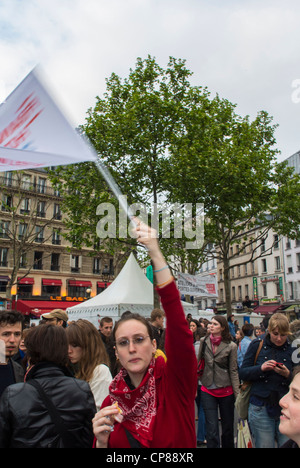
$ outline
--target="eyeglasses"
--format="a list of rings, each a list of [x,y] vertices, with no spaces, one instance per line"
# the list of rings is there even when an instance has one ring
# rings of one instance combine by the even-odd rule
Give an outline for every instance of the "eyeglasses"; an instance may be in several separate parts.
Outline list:
[[[131,341],[134,345],[140,346],[145,342],[146,338],[151,337],[148,335],[146,336],[137,336],[133,338],[130,340],[125,338],[120,340],[116,342],[116,346],[123,348],[128,347],[129,347]]]

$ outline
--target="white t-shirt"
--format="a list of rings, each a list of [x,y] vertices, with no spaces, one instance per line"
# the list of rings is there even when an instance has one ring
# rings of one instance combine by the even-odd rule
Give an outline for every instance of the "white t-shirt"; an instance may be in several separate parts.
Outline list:
[[[103,364],[99,364],[94,370],[92,378],[89,382],[90,387],[94,397],[97,409],[98,412],[104,399],[108,396],[109,392],[109,386],[112,380],[112,376],[110,371],[108,367]]]

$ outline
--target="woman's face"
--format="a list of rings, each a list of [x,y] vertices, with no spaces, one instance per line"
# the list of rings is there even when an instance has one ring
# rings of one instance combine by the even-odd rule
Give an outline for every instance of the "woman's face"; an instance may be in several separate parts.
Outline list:
[[[214,334],[212,335],[220,336],[223,330],[223,328],[219,322],[217,320],[213,319],[212,319],[210,327],[210,333]]]
[[[193,333],[197,331],[197,327],[196,323],[191,321],[190,324],[190,329]]]
[[[156,340],[151,341],[146,326],[142,323],[136,320],[133,319],[122,322],[117,329],[115,337],[116,345],[116,355],[122,365],[127,371],[134,386],[137,387],[142,380],[154,354],[156,350]]]
[[[300,374],[297,374],[291,383],[289,393],[284,396],[280,401],[280,405],[282,409],[282,414],[280,418],[280,422],[279,429],[281,433],[287,436],[294,441],[300,446]]]
[[[80,362],[80,361],[82,357],[82,348],[79,346],[74,346],[69,344],[68,349],[68,355],[69,359],[72,364],[76,364],[76,363]]]
[[[279,332],[279,330],[277,326],[273,331],[270,331],[270,338],[272,343],[279,347],[284,345],[287,340],[287,335],[281,335]]]

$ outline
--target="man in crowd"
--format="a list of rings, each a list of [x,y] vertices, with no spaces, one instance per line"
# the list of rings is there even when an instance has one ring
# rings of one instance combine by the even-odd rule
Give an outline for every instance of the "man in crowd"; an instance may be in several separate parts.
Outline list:
[[[153,335],[156,340],[157,345],[157,349],[159,346],[161,337],[163,332],[164,326],[164,319],[165,315],[163,310],[156,308],[152,310],[150,318],[150,322],[153,330]]]
[[[12,384],[24,381],[24,370],[18,363],[11,359],[18,351],[22,335],[23,321],[23,316],[19,312],[11,311],[0,312],[0,349],[3,350],[3,355],[0,359],[0,385],[0,396],[1,396],[6,387]]]
[[[43,322],[50,323],[54,325],[60,326],[64,328],[66,328],[67,327],[68,317],[67,313],[64,310],[60,309],[55,309],[51,311],[51,312],[43,314],[41,317]]]
[[[116,357],[115,353],[114,344],[112,340],[113,321],[111,317],[105,316],[107,317],[104,317],[100,320],[98,320],[99,324],[99,332],[106,349],[108,355],[110,360],[110,368],[112,376],[115,376],[118,370],[116,364]]]
[[[113,321],[111,317],[104,317],[100,320],[99,321],[99,326],[100,334],[105,344],[106,339],[110,337],[112,333],[113,325]]]

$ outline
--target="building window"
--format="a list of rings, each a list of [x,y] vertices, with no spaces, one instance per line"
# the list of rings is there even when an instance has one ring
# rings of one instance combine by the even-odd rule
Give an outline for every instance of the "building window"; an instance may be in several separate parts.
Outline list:
[[[27,256],[25,252],[22,252],[21,256],[20,257],[20,268],[27,268]]]
[[[279,249],[279,237],[276,233],[276,235],[274,235],[274,241],[273,246],[274,244],[274,249]]]
[[[37,205],[37,217],[40,217],[45,218],[46,216],[46,202],[44,201],[39,201]]]
[[[80,272],[80,270],[82,262],[82,257],[79,255],[71,255],[70,258],[70,262],[71,272],[78,273],[76,272]]]
[[[12,207],[12,196],[4,194],[2,198],[2,205],[1,210],[7,212],[9,212],[11,207]]]
[[[40,243],[44,242],[44,227],[42,226],[36,226],[35,229],[36,234],[35,241],[36,242]]]
[[[59,285],[46,285],[42,284],[42,295],[45,296],[49,297],[52,296],[60,296],[61,294],[61,286]]]
[[[32,284],[18,284],[17,291],[18,297],[22,299],[23,298],[27,298],[32,296],[33,286]]]
[[[267,273],[267,263],[266,259],[262,259],[262,271],[263,273]]]
[[[289,299],[292,300],[294,299],[294,284],[293,282],[289,282],[288,285],[288,287]]]
[[[23,200],[22,198],[20,212],[22,214],[30,214],[30,206],[31,200],[28,198],[24,198]]]
[[[28,225],[25,223],[20,223],[19,226],[19,240],[21,240],[25,238],[27,233],[27,229]]]
[[[6,248],[1,248],[0,251],[0,266],[3,267],[7,267],[8,263],[8,249]]]
[[[46,179],[41,177],[38,178],[38,183],[36,188],[37,192],[41,194],[45,194],[46,192]]]
[[[73,297],[87,297],[87,292],[85,291],[89,288],[86,286],[72,286],[68,285],[68,296]]]
[[[31,176],[27,175],[22,175],[22,177],[21,186],[23,190],[30,190],[31,182]]]
[[[9,238],[10,226],[10,222],[8,221],[0,221],[0,237],[4,239],[8,239]]]
[[[59,263],[60,255],[61,254],[56,253],[52,253],[51,256],[51,271],[59,271],[60,269]]]
[[[52,244],[57,245],[61,245],[61,230],[59,229],[55,229],[53,230],[52,239]]]
[[[101,259],[99,258],[94,258],[93,263],[93,273],[96,274],[100,274],[101,272]]]
[[[12,185],[12,173],[11,171],[7,171],[6,173],[5,171],[4,180],[4,184],[9,187],[13,186]]]
[[[43,268],[43,262],[42,264],[43,256],[43,252],[37,251],[35,251],[34,254],[34,260],[33,269],[38,270],[42,270]]]
[[[286,260],[287,273],[293,273],[292,261],[292,257],[291,255],[287,255]]]
[[[267,284],[263,284],[263,297],[267,297]]]
[[[278,271],[281,269],[281,265],[280,258],[278,255],[276,258],[275,256],[275,270]]]
[[[53,208],[53,218],[60,221],[61,217],[60,205],[56,203],[54,203]]]

